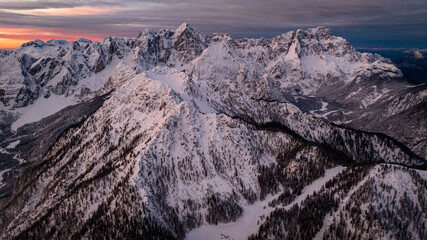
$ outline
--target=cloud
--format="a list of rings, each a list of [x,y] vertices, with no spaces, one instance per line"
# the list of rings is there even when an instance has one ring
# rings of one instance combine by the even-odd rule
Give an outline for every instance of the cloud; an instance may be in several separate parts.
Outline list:
[[[124,4],[118,3],[114,3],[117,1],[95,1],[91,0],[83,1],[79,0],[69,1],[60,0],[42,1],[32,0],[34,1],[24,1],[8,0],[0,1],[0,9],[9,10],[33,10],[37,9],[60,8],[68,8],[84,6],[91,6],[95,7],[102,6],[120,6]]]
[[[106,13],[115,11],[116,9],[108,7],[109,8],[103,7],[81,6],[77,7],[65,8],[48,8],[38,9],[16,10],[6,10],[4,11],[9,12],[26,15],[41,16],[71,16],[90,15]]]
[[[183,22],[188,22],[199,31],[207,33],[216,32],[227,32],[236,37],[271,37],[282,32],[292,29],[324,25],[343,35],[353,41],[362,43],[369,42],[372,35],[372,41],[383,44],[385,40],[397,44],[408,40],[412,37],[422,38],[419,43],[427,42],[427,0],[379,0],[375,1],[369,0],[350,1],[334,0],[313,1],[307,0],[267,0],[263,1],[255,0],[190,0],[178,1],[174,0],[144,1],[133,0],[120,2],[104,0],[66,1],[58,1],[0,1],[0,25],[6,27],[21,28],[34,28],[85,34],[90,33],[97,36],[111,35],[122,36],[136,36],[139,31],[147,27],[156,29],[163,28],[174,29]],[[70,14],[60,14],[65,9],[88,9],[93,11],[80,12],[69,11]],[[44,12],[50,14],[39,14]]]

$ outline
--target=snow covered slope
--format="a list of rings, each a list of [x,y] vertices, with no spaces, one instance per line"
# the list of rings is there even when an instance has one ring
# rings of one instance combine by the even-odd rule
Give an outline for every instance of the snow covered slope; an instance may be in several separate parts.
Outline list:
[[[242,240],[247,239],[252,234],[257,233],[258,229],[258,225],[262,224],[264,218],[269,215],[275,208],[268,205],[271,201],[280,196],[280,192],[275,195],[268,196],[267,198],[262,201],[258,201],[250,205],[244,207],[242,215],[236,222],[214,225],[205,225],[188,233],[187,238],[189,240],[203,240],[216,239],[222,235],[237,240]],[[296,197],[294,201],[284,207],[288,209],[297,204],[299,204],[310,195],[319,190],[325,183],[333,178],[345,168],[339,166],[325,171],[325,176],[318,179],[303,189],[301,194]]]
[[[364,238],[405,239],[425,239],[427,235],[425,231],[425,226],[427,219],[425,207],[426,200],[426,192],[425,194],[427,176],[425,171],[421,172],[401,167],[386,165],[381,165],[372,170],[363,183],[359,185],[357,189],[352,192],[347,201],[343,202],[336,212],[330,217],[330,221],[326,222],[324,228],[326,229],[323,239],[334,239],[353,236]],[[335,230],[340,228],[340,232]]]
[[[348,168],[328,182],[314,194],[306,198],[300,206],[295,206],[290,209],[280,208],[273,211],[261,226],[257,234],[252,235],[249,239],[370,239],[423,239],[427,236],[425,231],[426,215],[425,205],[426,197],[425,191],[426,187],[426,172],[409,169],[405,167],[385,164],[374,166],[367,166],[352,168]]]

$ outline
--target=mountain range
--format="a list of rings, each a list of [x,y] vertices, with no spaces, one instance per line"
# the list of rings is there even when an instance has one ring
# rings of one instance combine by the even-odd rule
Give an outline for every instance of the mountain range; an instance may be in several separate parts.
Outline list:
[[[346,39],[333,35],[329,29],[322,27],[288,32],[270,39],[234,39],[228,34],[201,34],[185,23],[174,30],[144,30],[135,38],[108,37],[96,43],[83,38],[76,41],[53,40],[45,42],[38,40],[26,43],[15,51],[0,51],[0,212],[1,239],[55,238],[67,238],[228,239],[426,239],[427,131],[427,84],[417,84],[406,78],[393,62],[377,54],[357,52]]]

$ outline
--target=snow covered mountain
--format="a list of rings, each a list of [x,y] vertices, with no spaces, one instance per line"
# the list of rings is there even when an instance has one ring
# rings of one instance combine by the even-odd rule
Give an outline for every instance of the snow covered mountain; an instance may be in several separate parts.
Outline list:
[[[403,80],[400,70],[382,56],[356,52],[348,42],[323,27],[286,33],[271,39],[233,39],[227,34],[202,35],[184,23],[177,30],[143,31],[135,38],[106,38],[98,43],[83,39],[73,42],[51,40],[45,43],[39,40],[25,44],[16,50],[0,53],[1,155],[3,177],[0,226],[3,238],[99,238],[128,238],[169,239],[198,238],[197,228],[211,226],[216,235],[221,231],[213,226],[219,223],[235,229],[245,229],[245,218],[254,206],[270,205],[265,217],[252,224],[252,238],[287,238],[339,237],[342,229],[356,229],[355,236],[411,236],[421,239],[425,237],[425,172],[407,174],[413,168],[426,168],[425,120],[409,120],[411,126],[403,136],[413,136],[403,144],[383,134],[371,133],[336,125],[342,123],[365,130],[364,120],[375,119],[370,127],[374,128],[384,119],[395,120],[390,126],[397,129],[402,122],[398,116],[408,110],[420,117],[426,105],[426,86],[412,86]],[[404,178],[395,181],[414,181],[414,187],[406,187],[413,211],[421,211],[418,221],[405,231],[383,228],[377,233],[364,228],[330,224],[327,212],[334,211],[332,218],[343,221],[350,216],[340,214],[355,198],[352,193],[364,187],[368,175],[376,186],[383,188],[381,170],[392,168],[392,174],[406,174]],[[277,229],[288,221],[281,218],[289,211],[310,211],[313,200],[305,193],[311,189],[321,195],[325,205],[333,204],[305,222],[297,222],[302,229],[316,220],[305,236],[282,227],[280,231],[270,231],[271,226]],[[380,194],[375,206],[380,211],[379,203],[389,201],[389,194]],[[403,215],[393,222],[407,223],[409,216]],[[368,194],[378,194],[371,187]]]

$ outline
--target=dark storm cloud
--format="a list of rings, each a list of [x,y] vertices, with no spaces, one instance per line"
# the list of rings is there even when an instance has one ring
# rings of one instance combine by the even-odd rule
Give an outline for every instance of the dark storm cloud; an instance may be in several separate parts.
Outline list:
[[[95,0],[75,1],[64,1],[34,1],[20,2],[0,1],[0,25],[5,27],[42,28],[52,28],[76,32],[90,32],[100,35],[134,36],[143,28],[148,27],[156,29],[163,28],[175,28],[184,21],[189,23],[200,32],[227,32],[236,37],[257,37],[262,36],[269,37],[291,29],[323,25],[331,28],[353,42],[365,44],[372,42],[382,43],[387,41],[395,43],[404,42],[416,37],[423,44],[427,44],[427,0],[362,0],[358,1],[328,0],[319,1],[297,0],[286,1],[270,0],[249,0],[245,1],[227,0],[196,0],[176,1],[171,0],[149,1],[99,1]],[[105,8],[111,8],[110,12],[89,15],[49,16],[24,13],[14,10],[21,10],[81,7],[82,6]]]

